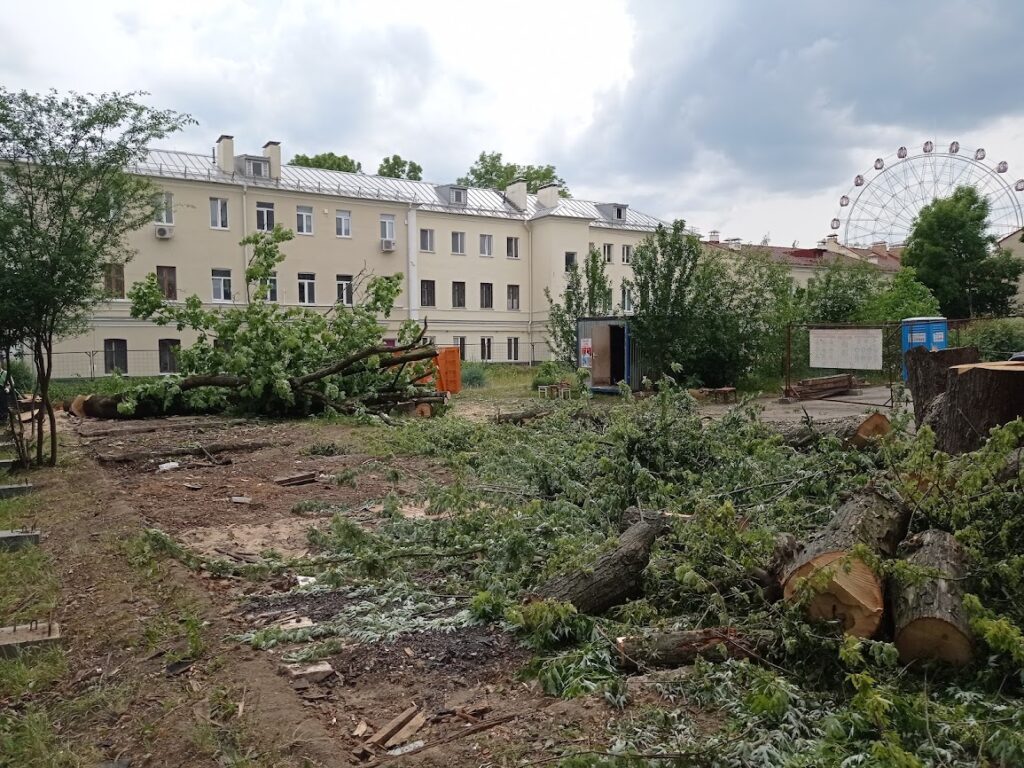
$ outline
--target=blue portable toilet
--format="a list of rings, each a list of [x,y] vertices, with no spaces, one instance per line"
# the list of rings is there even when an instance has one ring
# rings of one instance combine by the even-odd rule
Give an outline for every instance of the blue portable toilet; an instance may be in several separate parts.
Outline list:
[[[931,351],[946,349],[948,345],[948,320],[943,317],[914,317],[901,320],[901,363],[903,380],[906,381],[908,376],[905,359],[905,355],[912,347],[925,346]]]

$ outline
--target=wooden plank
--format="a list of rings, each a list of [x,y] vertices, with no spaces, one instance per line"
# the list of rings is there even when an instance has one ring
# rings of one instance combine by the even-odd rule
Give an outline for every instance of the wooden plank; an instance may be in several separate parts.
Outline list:
[[[393,747],[406,743],[426,722],[426,716],[421,712],[417,712],[403,727],[385,742],[383,746],[387,749]]]
[[[38,546],[40,541],[40,532],[36,530],[0,530],[0,551],[12,551],[33,545]]]
[[[9,498],[24,495],[31,492],[34,489],[32,484],[24,483],[26,484],[4,485],[0,486],[0,499],[5,498]]]
[[[280,476],[273,479],[274,483],[280,486],[295,486],[313,483],[316,481],[317,473],[313,471],[286,476]]]
[[[418,706],[413,704],[389,722],[369,739],[366,743],[380,746],[397,733],[418,713]]]
[[[0,657],[16,655],[21,649],[33,646],[44,645],[59,642],[61,638],[61,631],[59,625],[55,622],[36,621],[26,624],[0,627]]]
[[[952,366],[951,369],[957,371],[958,375],[973,369],[978,369],[1011,373],[1024,373],[1024,361],[997,361],[995,362],[975,363]]]

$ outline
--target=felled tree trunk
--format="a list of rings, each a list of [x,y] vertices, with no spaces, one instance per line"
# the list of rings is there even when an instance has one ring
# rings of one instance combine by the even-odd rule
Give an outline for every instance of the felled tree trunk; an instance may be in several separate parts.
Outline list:
[[[599,557],[591,567],[554,577],[536,591],[539,596],[573,604],[580,613],[596,615],[642,594],[642,584],[643,572],[649,561],[651,548],[656,538],[668,528],[664,518],[642,519],[632,525],[620,535],[618,548]]]
[[[929,577],[917,584],[912,578],[894,579],[893,588],[894,641],[904,664],[915,660],[936,659],[956,665],[966,664],[972,659],[972,645],[969,627],[964,611],[962,581],[965,571],[965,558],[962,548],[951,534],[936,530],[927,530],[908,539],[900,548],[900,555],[911,565],[939,571],[947,577]]]
[[[538,408],[534,407],[521,411],[503,413],[499,413],[492,417],[492,421],[499,424],[511,424],[520,425],[535,419],[544,417],[552,413],[552,409]]]
[[[936,436],[936,447],[949,454],[958,454],[974,450],[984,443],[991,429],[1009,422],[1024,415],[1024,363],[1003,362],[963,365],[950,368],[947,374],[946,391],[932,400],[927,407],[922,424],[931,427]]]
[[[884,414],[876,412],[866,416],[861,415],[837,419],[815,421],[810,424],[803,422],[796,424],[780,425],[778,429],[786,444],[798,450],[809,447],[825,436],[835,436],[847,445],[860,449],[864,447],[874,438],[879,438],[888,434],[892,429],[890,421]]]
[[[979,362],[980,356],[977,347],[960,347],[931,351],[922,345],[908,351],[905,356],[908,378],[907,383],[912,398],[916,424],[920,427],[929,403],[937,396],[946,390],[948,369],[952,366]]]
[[[700,629],[669,632],[659,632],[648,635],[617,637],[616,645],[620,658],[620,664],[625,667],[675,667],[693,664],[697,658],[724,659],[733,658],[740,659],[757,657],[759,651],[766,647],[772,637],[771,633],[742,634],[732,627],[714,627]]]
[[[882,580],[866,562],[851,553],[859,545],[865,545],[872,553],[891,558],[907,532],[910,511],[870,490],[854,495],[841,505],[828,525],[799,548],[794,558],[784,570],[782,578],[784,596],[788,601],[798,597],[798,582],[803,578],[811,579],[815,590],[807,606],[809,616],[814,619],[839,620],[848,634],[868,638],[877,632],[884,610]]]

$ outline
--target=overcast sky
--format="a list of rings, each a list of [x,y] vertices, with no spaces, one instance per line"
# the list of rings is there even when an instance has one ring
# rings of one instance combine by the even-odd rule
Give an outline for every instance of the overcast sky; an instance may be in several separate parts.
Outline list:
[[[164,3],[53,1],[20,4],[17,12],[0,15],[0,83],[11,89],[148,90],[152,104],[191,113],[200,123],[172,141],[172,147],[207,152],[220,132],[235,135],[237,152],[257,152],[267,139],[282,141],[284,155],[333,151],[354,156],[372,173],[383,155],[397,152],[422,164],[428,181],[449,182],[465,171],[481,150],[497,150],[518,163],[554,163],[577,197],[622,202],[666,219],[681,218],[704,233],[714,229],[749,240],[810,245],[826,234],[839,197],[876,158],[933,138],[940,147],[957,138],[966,147],[985,146],[991,160],[1007,159],[1013,180],[1024,175],[1024,3],[1019,0],[859,0],[855,2],[723,0],[713,2],[586,0],[304,2],[192,1]]]

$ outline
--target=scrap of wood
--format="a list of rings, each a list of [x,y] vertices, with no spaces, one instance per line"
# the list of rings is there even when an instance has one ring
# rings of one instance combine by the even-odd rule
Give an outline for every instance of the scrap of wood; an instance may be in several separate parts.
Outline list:
[[[418,712],[418,706],[414,703],[400,714],[394,718],[368,740],[366,743],[380,746],[403,728]]]
[[[427,743],[420,747],[403,753],[407,756],[440,746],[489,729],[496,726],[510,721],[527,712],[518,712],[499,716],[469,727],[461,731],[438,740]],[[369,764],[367,768],[380,764],[386,757]]]
[[[248,505],[252,503],[252,498],[247,496],[232,496],[229,500],[233,503],[239,504]]]
[[[357,725],[352,734],[352,736],[357,738],[362,736],[366,733],[369,728],[368,723],[364,720],[360,720],[359,724]]]
[[[303,485],[316,482],[317,474],[314,470],[311,472],[305,472],[288,476],[282,476],[274,478],[273,482],[278,485],[287,487]]]
[[[384,743],[384,748],[389,748],[401,745],[409,741],[414,734],[426,723],[427,717],[421,712],[417,712],[404,726]]]

